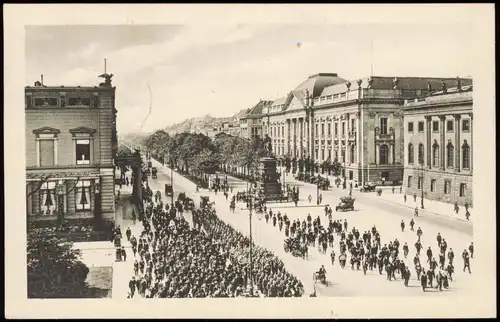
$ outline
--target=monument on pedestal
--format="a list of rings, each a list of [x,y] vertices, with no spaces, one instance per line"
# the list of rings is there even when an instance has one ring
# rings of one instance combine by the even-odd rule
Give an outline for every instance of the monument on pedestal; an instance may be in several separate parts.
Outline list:
[[[260,166],[259,164],[257,179],[257,186],[260,191],[262,191],[265,200],[279,200],[281,196],[281,185],[277,171],[276,159],[272,157],[264,157],[259,160]]]

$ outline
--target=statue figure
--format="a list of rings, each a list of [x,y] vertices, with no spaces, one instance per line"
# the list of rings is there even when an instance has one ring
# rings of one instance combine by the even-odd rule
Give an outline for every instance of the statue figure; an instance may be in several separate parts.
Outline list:
[[[349,91],[351,86],[351,82],[349,80],[346,84],[347,90]]]
[[[111,87],[111,79],[113,76],[113,74],[109,74],[105,73],[98,76],[99,77],[104,78],[105,80],[104,82],[99,84],[99,86],[104,87]]]
[[[446,93],[447,91],[447,86],[445,82],[443,80],[441,84],[441,85],[443,93]]]
[[[367,88],[370,89],[371,89],[373,81],[373,79],[374,78],[370,77],[368,79],[368,84]]]
[[[357,82],[358,88],[361,88],[362,82],[362,81],[360,78]]]
[[[431,93],[432,91],[432,86],[430,82],[427,83],[428,92]]]
[[[457,87],[458,91],[461,91],[461,80],[457,75]]]
[[[396,76],[393,80],[393,88],[394,90],[397,89],[399,82],[399,80]]]

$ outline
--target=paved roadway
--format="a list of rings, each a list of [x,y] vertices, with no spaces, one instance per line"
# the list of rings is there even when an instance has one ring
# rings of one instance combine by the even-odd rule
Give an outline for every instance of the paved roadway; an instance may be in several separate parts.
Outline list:
[[[252,234],[256,244],[266,247],[282,259],[289,271],[301,279],[308,293],[313,290],[312,275],[322,264],[327,268],[330,287],[316,285],[320,296],[408,296],[423,295],[413,270],[410,282],[410,287],[406,288],[401,280],[389,282],[384,275],[380,276],[377,271],[369,272],[364,277],[362,271],[352,271],[350,267],[343,270],[338,267],[337,263],[332,267],[328,256],[321,254],[315,249],[311,247],[309,251],[310,257],[308,261],[293,257],[283,251],[284,233],[266,223],[262,215],[253,215]],[[387,204],[375,204],[370,197],[355,196],[363,201],[355,204],[356,210],[352,212],[334,212],[334,219],[347,219],[350,227],[355,226],[362,232],[369,229],[375,224],[381,233],[383,243],[388,243],[389,239],[398,238],[403,245],[406,241],[410,247],[409,262],[415,254],[413,245],[416,239],[416,234],[409,231],[409,218],[413,216],[413,211],[402,206]],[[436,238],[437,230],[441,233],[455,253],[456,278],[452,284],[450,289],[442,292],[432,290],[424,294],[429,296],[461,295],[472,286],[470,275],[461,271],[461,251],[468,246],[472,238],[466,225],[457,220],[428,217],[422,216],[416,219],[416,227],[421,226],[424,232],[422,243],[424,247],[430,246],[437,255]],[[228,203],[220,192],[217,196],[212,192],[200,191],[200,194],[208,195],[215,201],[219,217],[244,234],[249,234],[248,211],[241,209],[245,206],[241,203],[234,214],[229,212]],[[309,212],[314,217],[320,215],[323,222],[327,221],[320,207],[281,208],[279,204],[269,204],[269,207],[287,214],[291,219],[299,218],[304,219]],[[159,170],[158,179],[149,181],[152,190],[163,189],[164,183],[170,182],[169,171],[157,164]],[[174,173],[174,188],[177,192],[181,190],[190,195],[195,195],[195,186],[183,178],[175,179],[180,176]],[[246,189],[246,183],[238,179],[227,177],[235,192]],[[316,189],[313,185],[301,184],[301,196],[304,200],[309,193],[315,197]],[[333,193],[323,192],[324,203],[336,204],[339,198]],[[402,219],[406,222],[407,229],[401,233],[400,224]],[[339,253],[337,239],[335,249],[338,258]],[[301,201],[299,205],[307,206],[308,201]],[[470,264],[474,271],[474,259]],[[420,260],[425,263],[423,253]],[[413,269],[413,265],[409,263],[410,268]],[[195,203],[199,202],[195,196]]]

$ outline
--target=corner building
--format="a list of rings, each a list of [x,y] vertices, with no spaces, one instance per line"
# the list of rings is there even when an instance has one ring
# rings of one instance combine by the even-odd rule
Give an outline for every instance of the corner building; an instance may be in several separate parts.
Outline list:
[[[28,221],[38,223],[56,221],[62,215],[65,221],[73,221],[103,224],[103,228],[113,224],[115,211],[114,192],[114,158],[117,146],[115,96],[115,87],[111,87],[111,75],[104,74],[106,81],[95,87],[84,87],[46,86],[37,81],[34,87],[26,86],[25,91],[25,131],[26,153],[26,197]]]
[[[376,76],[349,81],[340,77],[334,73],[319,73],[308,78],[286,96],[275,100],[270,107],[263,107],[262,118],[263,133],[271,137],[273,150],[277,156],[289,156],[296,159],[310,157],[317,163],[330,162],[336,159],[342,164],[345,178],[361,182],[376,181],[380,182],[384,177],[387,182],[399,182],[403,181],[404,158],[403,114],[401,108],[405,100],[427,96],[432,88],[438,88],[443,81],[450,86],[456,83],[456,78],[402,77],[382,77]]]
[[[473,149],[473,93],[472,80],[461,80],[456,87],[447,89],[446,86],[425,98],[406,101],[403,107],[405,124],[405,157],[404,186],[407,194],[421,196],[423,191],[424,198],[463,205],[467,202],[472,207]]]

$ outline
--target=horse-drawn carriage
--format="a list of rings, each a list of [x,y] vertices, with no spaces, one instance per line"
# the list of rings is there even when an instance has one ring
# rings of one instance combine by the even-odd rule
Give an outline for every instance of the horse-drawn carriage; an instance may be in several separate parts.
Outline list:
[[[375,191],[376,186],[375,183],[370,182],[365,184],[361,187],[360,192],[370,192]]]
[[[353,211],[354,209],[354,204],[355,198],[349,196],[345,196],[340,198],[340,202],[335,208],[336,211],[349,211],[349,210]]]
[[[297,240],[293,238],[286,238],[284,242],[284,249],[286,253],[292,252],[291,253],[292,255],[296,257],[300,257],[305,258],[307,253],[307,246],[306,244],[302,244]]]
[[[210,198],[207,196],[200,196],[200,208],[210,207],[208,206],[210,206]]]
[[[156,167],[152,167],[151,171],[152,177],[152,179],[157,179],[157,173],[158,171]]]

